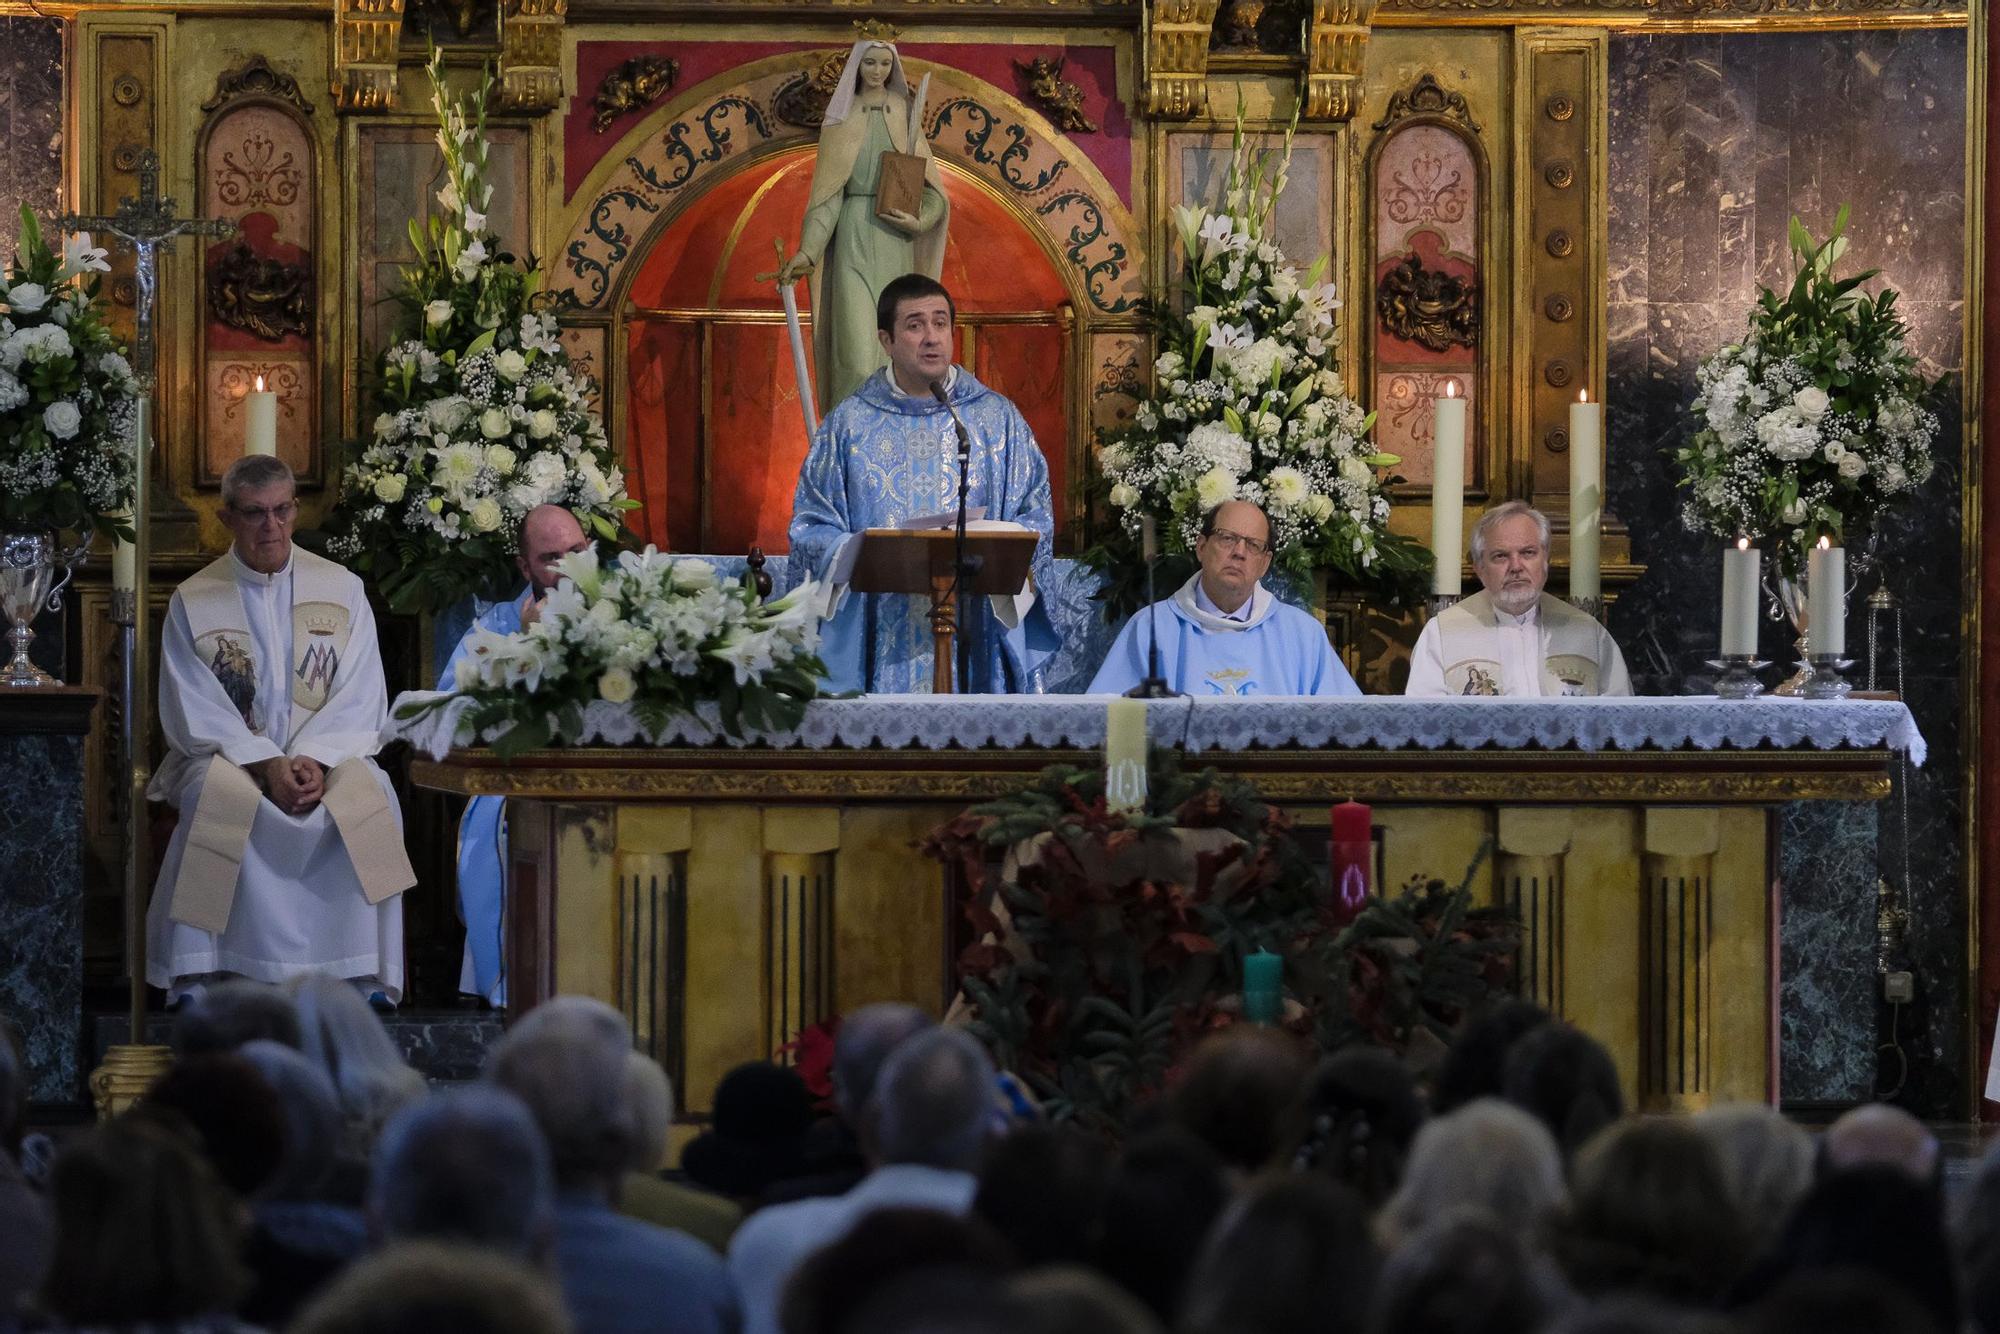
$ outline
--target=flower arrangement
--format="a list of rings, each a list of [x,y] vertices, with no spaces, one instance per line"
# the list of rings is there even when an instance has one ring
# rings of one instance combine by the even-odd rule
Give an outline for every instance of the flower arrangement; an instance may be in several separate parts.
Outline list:
[[[402,310],[390,346],[381,354],[373,435],[345,471],[341,501],[327,529],[325,550],[377,579],[394,610],[436,610],[469,596],[504,597],[519,581],[512,563],[520,518],[540,504],[563,504],[601,538],[618,537],[623,512],[634,507],[599,417],[588,401],[594,387],[570,365],[557,340],[555,320],[536,301],[541,274],[499,249],[486,212],[492,200],[484,109],[493,85],[490,69],[476,95],[454,101],[445,91],[441,61],[434,55],[429,70],[447,178],[427,230],[408,224],[418,257],[395,296]]]
[[[1423,547],[1390,532],[1382,471],[1401,460],[1373,449],[1367,438],[1374,419],[1346,394],[1339,372],[1336,288],[1324,280],[1326,256],[1302,273],[1282,255],[1271,234],[1276,203],[1286,186],[1291,134],[1281,155],[1248,149],[1239,119],[1221,213],[1186,205],[1172,210],[1184,262],[1177,301],[1150,307],[1160,353],[1154,364],[1157,392],[1139,405],[1129,426],[1101,434],[1098,460],[1103,499],[1117,519],[1117,532],[1085,557],[1109,577],[1113,606],[1135,605],[1136,546],[1145,514],[1160,521],[1162,554],[1186,577],[1204,511],[1232,498],[1256,501],[1270,516],[1275,569],[1302,583],[1323,568],[1396,599],[1421,593],[1429,558]]]
[[[537,618],[516,634],[474,629],[451,694],[431,698],[397,711],[406,720],[465,696],[475,701],[465,720],[476,734],[506,724],[494,747],[504,757],[547,744],[557,735],[582,736],[582,708],[596,701],[632,706],[644,727],[657,732],[675,717],[711,700],[718,705],[722,729],[730,735],[795,728],[825,669],[818,657],[817,585],[809,581],[774,602],[762,603],[748,583],[724,581],[712,565],[694,558],[668,556],[649,546],[642,552],[624,552],[606,569],[590,550],[563,558],[561,583],[543,599]]]
[[[23,206],[18,251],[0,286],[0,532],[98,532],[132,537],[128,518],[134,488],[134,436],[140,393],[133,371],[104,318],[97,275],[109,271],[105,250],[94,246],[89,232],[69,235],[58,258],[45,242],[33,212]]]
[[[1930,477],[1939,419],[1921,404],[1936,385],[1920,375],[1892,289],[1870,296],[1858,290],[1877,269],[1836,280],[1832,271],[1849,244],[1843,234],[1850,212],[1843,205],[1826,240],[1817,244],[1796,217],[1790,225],[1790,247],[1800,267],[1786,296],[1762,288],[1744,342],[1723,347],[1698,367],[1693,436],[1673,451],[1687,495],[1682,518],[1688,528],[1730,539],[1746,536],[1773,544],[1782,577],[1798,578],[1808,549],[1824,535],[1842,542],[1873,527],[1881,511]]]

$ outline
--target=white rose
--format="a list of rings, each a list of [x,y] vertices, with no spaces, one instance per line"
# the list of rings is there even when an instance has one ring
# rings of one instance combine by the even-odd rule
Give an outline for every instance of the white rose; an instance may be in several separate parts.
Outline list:
[[[1197,501],[1204,511],[1236,497],[1237,479],[1225,469],[1216,467],[1202,474],[1196,481]]]
[[[500,526],[503,518],[503,513],[498,503],[490,497],[482,497],[473,503],[469,509],[468,516],[474,529],[480,532],[492,532]]]
[[[503,444],[488,446],[485,452],[485,463],[502,476],[510,475],[514,471],[517,461],[514,451]]]
[[[1868,471],[1868,463],[1859,453],[1847,452],[1838,462],[1837,469],[1841,477],[1851,480],[1858,479]]]
[[[1828,395],[1815,386],[1808,386],[1796,391],[1793,402],[1801,416],[1809,422],[1816,422],[1822,418],[1828,410],[1830,403]]]
[[[427,325],[435,327],[448,323],[452,316],[453,311],[452,304],[445,300],[434,300],[425,306],[425,316]]]
[[[464,399],[456,396],[449,396],[431,401],[424,408],[425,416],[436,430],[446,432],[454,431],[463,423],[469,411],[469,406]]]
[[[1139,492],[1129,484],[1121,482],[1112,487],[1109,494],[1110,503],[1115,507],[1125,509],[1133,507],[1139,501]]]
[[[696,559],[683,559],[674,561],[671,570],[671,583],[675,591],[683,593],[696,593],[715,587],[717,583],[716,569],[712,564]]]
[[[505,410],[498,408],[489,408],[482,413],[479,420],[479,425],[482,435],[489,439],[502,439],[511,433],[512,425],[509,415]]]
[[[8,304],[15,312],[29,314],[39,312],[48,301],[48,293],[43,286],[33,283],[22,283],[12,287],[8,292],[6,299]]]
[[[1298,505],[1307,497],[1307,486],[1304,478],[1298,470],[1289,466],[1282,466],[1272,470],[1266,478],[1266,493],[1273,506],[1280,509],[1290,509]]]
[[[553,435],[560,426],[558,415],[552,409],[538,409],[530,414],[527,422],[528,434],[535,439],[546,439]]]
[[[1257,424],[1257,432],[1260,437],[1267,438],[1274,437],[1279,434],[1283,424],[1282,420],[1276,413],[1267,412],[1259,414]]]
[[[1183,359],[1179,353],[1171,351],[1163,354],[1156,360],[1155,369],[1158,376],[1164,380],[1170,380],[1180,375],[1184,369]]]
[[[1342,479],[1357,486],[1366,484],[1373,480],[1374,474],[1373,469],[1359,457],[1350,456],[1341,460],[1339,469]]]
[[[396,419],[394,414],[386,413],[378,414],[373,427],[374,433],[377,438],[386,438],[394,433]]]
[[[1804,500],[1795,500],[1781,512],[1780,521],[1786,524],[1799,524],[1804,522],[1808,512],[1808,508]]]
[[[373,492],[377,499],[386,504],[393,504],[401,501],[406,493],[407,478],[400,474],[390,474],[379,477],[374,483]]]
[[[73,402],[66,399],[49,404],[42,414],[43,424],[50,435],[59,439],[68,439],[75,436],[81,425],[81,413]]]
[[[628,703],[636,693],[636,682],[631,673],[623,668],[614,667],[606,670],[598,681],[598,693],[602,699],[615,704]]]
[[[527,363],[521,353],[513,349],[508,349],[499,353],[495,359],[495,369],[502,378],[511,381],[519,380],[527,369]]]
[[[1323,494],[1315,493],[1308,496],[1301,506],[1301,511],[1307,518],[1316,523],[1321,523],[1331,516],[1334,508],[1333,500]]]

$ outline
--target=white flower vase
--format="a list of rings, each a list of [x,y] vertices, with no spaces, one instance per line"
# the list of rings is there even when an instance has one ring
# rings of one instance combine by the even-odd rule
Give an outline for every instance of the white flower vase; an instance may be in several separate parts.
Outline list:
[[[12,648],[11,660],[0,671],[0,688],[54,687],[62,683],[35,665],[29,658],[29,647],[34,637],[32,622],[43,610],[60,611],[61,593],[88,552],[88,539],[74,549],[64,549],[53,534],[13,533],[0,535],[0,612],[11,625],[7,636]]]

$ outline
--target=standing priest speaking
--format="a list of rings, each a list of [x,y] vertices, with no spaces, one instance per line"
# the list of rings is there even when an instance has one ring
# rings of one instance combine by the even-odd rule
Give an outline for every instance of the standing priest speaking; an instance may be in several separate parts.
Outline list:
[[[852,535],[956,510],[959,466],[954,411],[970,435],[968,507],[1037,532],[1030,587],[1017,598],[996,597],[963,618],[958,633],[968,639],[970,669],[961,691],[1010,693],[1038,690],[1038,669],[1057,648],[1056,632],[1033,590],[1049,586],[1053,516],[1047,465],[1019,409],[951,361],[955,309],[948,291],[934,279],[911,273],[888,282],[877,305],[878,340],[891,361],[829,412],[816,434],[797,484],[790,534],[792,568],[800,575],[826,580]],[[844,584],[830,581],[820,648],[831,690],[921,694],[930,691],[934,661],[927,598],[883,594],[853,595]]]
[[[222,519],[235,537],[231,549],[180,586],[171,599],[163,633],[158,716],[169,748],[148,792],[180,810],[148,915],[148,981],[183,996],[209,975],[238,975],[270,983],[311,971],[353,979],[382,1004],[398,1000],[403,980],[401,893],[414,884],[393,787],[372,760],[386,716],[386,694],[372,613],[358,577],[292,543],[297,506],[292,472],[274,456],[248,456],[233,463],[222,480]]]

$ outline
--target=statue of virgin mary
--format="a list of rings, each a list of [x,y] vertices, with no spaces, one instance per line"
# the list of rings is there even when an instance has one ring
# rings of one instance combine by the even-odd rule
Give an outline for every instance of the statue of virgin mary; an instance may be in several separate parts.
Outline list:
[[[875,302],[889,281],[908,272],[940,277],[949,213],[938,167],[921,127],[928,75],[914,97],[894,45],[865,38],[855,43],[824,116],[798,251],[780,268],[781,284],[812,273],[814,351],[821,413],[829,410],[887,362],[876,337]],[[920,212],[878,216],[875,199],[883,152],[892,150],[925,158],[925,181]]]

